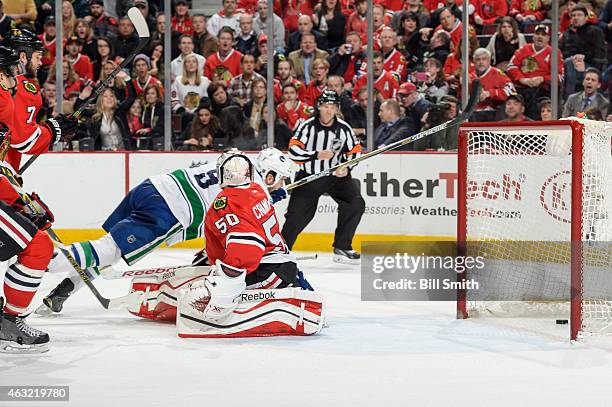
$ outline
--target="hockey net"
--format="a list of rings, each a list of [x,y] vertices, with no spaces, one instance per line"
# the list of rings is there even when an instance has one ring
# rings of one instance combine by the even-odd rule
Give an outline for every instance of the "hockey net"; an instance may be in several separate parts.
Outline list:
[[[472,256],[484,256],[486,266],[480,270],[470,269],[459,278],[479,281],[479,289],[458,291],[458,317],[495,316],[553,318],[569,322],[571,340],[592,332],[612,332],[612,180],[612,157],[611,153],[612,123],[577,119],[551,122],[495,123],[468,123],[461,127],[459,145],[458,239],[461,254]]]

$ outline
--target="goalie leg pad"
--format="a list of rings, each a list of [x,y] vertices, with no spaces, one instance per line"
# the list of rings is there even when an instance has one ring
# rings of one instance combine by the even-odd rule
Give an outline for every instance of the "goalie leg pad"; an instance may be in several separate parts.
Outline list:
[[[291,288],[273,290],[247,290],[241,294],[239,303],[235,310],[225,320],[214,323],[204,319],[201,311],[196,308],[190,300],[185,301],[184,290],[179,297],[179,314],[177,318],[177,324],[178,336],[184,338],[218,338],[241,337],[294,336],[303,336],[314,335],[320,332],[324,325],[324,301],[322,297],[314,292]]]
[[[177,301],[178,291],[190,283],[195,282],[209,275],[211,267],[191,267],[189,268],[182,268],[159,275],[136,277],[132,279],[131,288],[131,292],[139,291],[145,294],[142,302],[129,306],[128,311],[134,315],[147,319],[169,322],[175,322],[177,313]]]

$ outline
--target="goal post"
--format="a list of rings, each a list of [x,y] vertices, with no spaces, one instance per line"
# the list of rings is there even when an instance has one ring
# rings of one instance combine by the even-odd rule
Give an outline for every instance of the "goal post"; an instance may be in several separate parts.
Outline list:
[[[465,318],[484,315],[499,316],[542,317],[546,315],[569,321],[571,339],[576,340],[582,332],[601,332],[612,325],[612,210],[612,123],[571,118],[566,120],[543,122],[518,122],[466,123],[460,127],[458,146],[458,204],[457,237],[459,255],[487,255],[486,270],[470,270],[458,276],[459,281],[475,277],[486,289],[479,291],[459,290],[457,294],[457,318]]]

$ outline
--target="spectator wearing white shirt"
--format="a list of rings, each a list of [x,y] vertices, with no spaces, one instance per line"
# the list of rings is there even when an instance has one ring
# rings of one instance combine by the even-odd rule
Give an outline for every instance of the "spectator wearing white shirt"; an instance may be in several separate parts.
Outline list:
[[[262,33],[267,34],[267,14],[268,4],[267,0],[259,0],[257,7],[257,12],[255,15],[253,23],[254,29],[258,34]],[[274,21],[274,48],[280,53],[285,53],[285,29],[283,20],[277,15],[273,13]]]
[[[171,65],[172,80],[183,74],[183,65],[185,57],[192,55],[196,57],[198,64],[198,69],[201,74],[203,70],[206,59],[201,55],[194,53],[194,43],[192,37],[184,34],[180,36],[179,45],[179,49],[181,53],[176,59],[172,60]]]
[[[181,114],[185,109],[184,103],[185,97],[190,92],[198,94],[200,99],[206,96],[210,80],[202,75],[202,73],[199,69],[196,54],[192,54],[185,57],[183,64],[183,75],[176,77],[176,79],[172,85],[171,95],[172,111]]]
[[[233,29],[235,34],[240,33],[239,20],[240,14],[237,10],[237,0],[223,0],[223,9],[210,18],[207,24],[207,29],[209,33],[217,37],[222,27],[227,26]]]

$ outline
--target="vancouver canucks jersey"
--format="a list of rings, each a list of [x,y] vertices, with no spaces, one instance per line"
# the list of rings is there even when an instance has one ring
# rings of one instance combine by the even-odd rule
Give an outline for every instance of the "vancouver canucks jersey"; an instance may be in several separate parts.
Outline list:
[[[221,189],[217,173],[216,163],[212,162],[195,165],[189,168],[175,170],[169,173],[154,176],[149,179],[166,202],[173,214],[183,226],[183,230],[168,239],[167,244],[171,245],[181,241],[204,237],[204,216]],[[254,171],[254,181],[262,185],[263,189],[268,192],[258,171]]]

